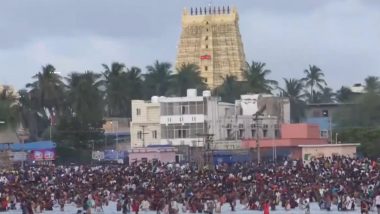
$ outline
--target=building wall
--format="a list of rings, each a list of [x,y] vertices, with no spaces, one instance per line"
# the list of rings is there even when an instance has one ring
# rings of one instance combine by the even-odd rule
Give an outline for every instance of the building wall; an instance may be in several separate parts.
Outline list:
[[[131,163],[135,161],[140,162],[141,162],[145,157],[147,161],[151,161],[155,159],[159,161],[167,163],[168,162],[175,162],[176,152],[174,151],[170,151],[164,152],[166,151],[161,151],[157,150],[158,151],[135,152],[133,152],[129,153],[129,163]]]
[[[262,148],[271,147],[277,147],[275,146],[282,147],[296,147],[299,145],[320,145],[327,144],[327,140],[322,138],[318,138],[320,139],[265,139],[259,140],[260,147]],[[246,140],[242,141],[241,146],[243,148],[255,148],[256,146],[256,140],[252,139],[250,140]]]
[[[340,155],[352,157],[356,157],[357,147],[353,145],[354,146],[346,146],[343,144],[335,144],[338,146],[330,147],[332,146],[322,147],[302,147],[302,158],[304,158],[304,160],[307,155],[309,158],[316,157],[322,157],[320,156],[330,157],[334,155]]]
[[[239,81],[243,79],[242,71],[246,68],[246,63],[238,22],[239,17],[236,9],[219,9],[214,12],[214,8],[207,8],[206,11],[202,11],[202,15],[199,10],[196,15],[195,9],[185,10],[182,17],[182,31],[180,39],[176,63],[177,68],[184,64],[191,63],[198,65],[201,72],[201,76],[205,79],[205,83],[212,89],[223,83],[223,78],[227,75],[235,75]]]
[[[137,147],[141,147],[151,145],[156,145],[160,144],[161,129],[160,128],[160,104],[154,102],[138,100],[132,100],[132,119],[130,132],[131,136],[131,148]]]
[[[302,123],[304,124],[282,124],[281,128],[282,138],[287,139],[295,139],[299,138],[300,139],[316,139],[320,138],[320,134],[319,125],[307,124]]]

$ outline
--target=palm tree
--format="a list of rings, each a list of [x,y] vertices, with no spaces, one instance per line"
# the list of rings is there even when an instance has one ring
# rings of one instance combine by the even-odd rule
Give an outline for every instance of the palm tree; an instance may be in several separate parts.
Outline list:
[[[185,96],[186,94],[187,89],[192,88],[194,88],[200,91],[204,90],[206,88],[206,84],[204,83],[202,78],[200,75],[199,67],[197,65],[193,64],[183,64],[177,69],[177,73],[173,75],[172,74],[171,82],[172,88],[172,92],[178,96]]]
[[[235,102],[235,100],[239,99],[241,94],[243,94],[243,89],[241,85],[237,80],[236,76],[228,75],[227,76],[223,78],[223,84],[216,88],[214,93],[220,96],[224,102],[228,102],[233,103]]]
[[[380,93],[380,84],[379,77],[373,76],[368,76],[365,80],[365,90],[369,93]]]
[[[316,85],[318,89],[322,90],[327,84],[325,80],[323,79],[324,75],[321,69],[318,67],[314,65],[309,65],[309,70],[305,69],[304,72],[306,75],[306,77],[301,79],[303,80],[301,81],[305,81],[305,85],[306,87],[310,87],[311,100],[313,100],[314,95],[315,91],[314,92],[314,88]]]
[[[148,72],[148,73],[144,75],[145,97],[148,98],[155,95],[159,96],[163,96],[167,94],[169,87],[170,89],[171,75],[172,71],[170,70],[171,66],[171,64],[166,62],[159,62],[157,59],[154,64],[146,67]]]
[[[102,84],[100,80],[101,74],[97,74],[90,71],[86,71],[85,73],[71,73],[67,79],[68,85],[68,100],[72,112],[81,124],[81,125],[86,127],[90,124],[95,124],[103,119],[103,95],[100,89],[101,84]]]
[[[105,82],[106,101],[107,105],[106,106],[107,115],[110,117],[116,117],[127,116],[125,111],[127,104],[127,96],[128,90],[125,77],[125,65],[117,62],[113,62],[110,67],[105,64],[102,65],[104,69],[103,75],[105,79],[104,84]]]
[[[332,103],[336,101],[336,93],[334,93],[332,88],[326,87],[324,87],[320,93],[320,102],[323,103]]]
[[[83,73],[72,72],[66,79],[67,83],[67,91],[66,95],[67,99],[67,108],[68,110],[60,122],[57,127],[58,132],[54,133],[54,137],[60,143],[57,151],[60,155],[71,156],[75,154],[78,156],[77,152],[85,150],[88,154],[88,149],[95,143],[99,143],[104,136],[102,127],[103,123],[104,105],[104,92],[100,89],[105,86],[102,80],[101,81],[102,74],[94,73],[90,71],[87,71]],[[71,153],[65,153],[63,152],[71,149]]]
[[[44,109],[38,105],[37,97],[32,94],[25,89],[23,89],[18,92],[19,96],[18,103],[19,101],[19,107],[20,119],[23,127],[27,129],[29,133],[29,140],[36,140],[40,137],[42,133],[49,125],[49,119]]]
[[[303,90],[304,86],[301,80],[295,79],[288,79],[284,78],[285,83],[285,87],[283,88],[279,88],[282,97],[286,97],[289,99],[290,105],[291,122],[296,123],[300,122],[303,117],[304,117],[305,103],[303,100],[305,96],[305,94],[303,94]]]
[[[48,65],[42,67],[42,71],[33,76],[33,79],[36,79],[36,81],[32,83],[26,85],[27,88],[30,88],[30,92],[33,96],[34,102],[37,102],[37,105],[42,108],[46,108],[48,110],[51,120],[55,120],[58,112],[59,114],[61,104],[63,100],[64,92],[64,84],[62,81],[62,77],[57,73],[52,65],[48,64]]]
[[[342,86],[336,93],[336,98],[338,102],[347,102],[353,99],[353,97],[354,93],[350,90],[352,89]]]
[[[125,79],[125,83],[127,94],[126,106],[127,105],[125,109],[126,113],[126,116],[129,117],[131,116],[131,101],[134,99],[142,99],[143,95],[143,87],[142,72],[140,68],[136,67],[130,67],[132,68],[127,68],[127,72],[123,75],[123,79]]]
[[[1,87],[0,85],[0,121],[1,121],[0,125],[0,129],[9,128],[15,128],[19,121],[18,104],[17,100],[18,98],[17,96],[10,87],[6,86]]]
[[[247,69],[243,71],[244,78],[246,79],[248,84],[249,90],[249,92],[256,93],[271,93],[272,90],[277,87],[278,82],[274,80],[268,80],[267,77],[271,72],[271,70],[267,69],[265,69],[266,63],[252,61],[252,63],[251,64],[247,63]]]
[[[331,103],[335,102],[335,99],[336,95],[331,88],[327,87],[325,87],[320,91],[313,91],[313,94],[308,93],[310,92],[305,91],[305,93],[306,99],[308,103]]]

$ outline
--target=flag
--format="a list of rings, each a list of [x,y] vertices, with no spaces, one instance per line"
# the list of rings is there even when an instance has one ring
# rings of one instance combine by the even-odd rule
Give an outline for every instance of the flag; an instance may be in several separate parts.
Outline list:
[[[203,55],[199,57],[201,58],[199,59],[204,60],[211,60],[211,56],[209,55]]]

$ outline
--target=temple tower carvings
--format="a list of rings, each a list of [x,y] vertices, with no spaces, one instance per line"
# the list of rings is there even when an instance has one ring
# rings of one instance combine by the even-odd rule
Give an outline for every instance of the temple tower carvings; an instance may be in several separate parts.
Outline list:
[[[182,31],[179,43],[176,64],[177,69],[183,64],[192,63],[199,66],[203,79],[211,90],[222,84],[224,78],[228,75],[235,75],[239,81],[243,80],[243,70],[246,68],[244,51],[238,24],[239,17],[236,8],[231,9],[228,7],[206,7],[204,8],[192,8],[189,10],[185,9],[182,16]]]

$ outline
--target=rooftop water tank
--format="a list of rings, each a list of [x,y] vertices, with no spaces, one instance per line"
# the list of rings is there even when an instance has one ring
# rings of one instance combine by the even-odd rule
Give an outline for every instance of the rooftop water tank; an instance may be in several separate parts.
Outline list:
[[[211,97],[211,91],[210,90],[207,90],[203,91],[202,95],[204,96],[202,97]]]
[[[158,103],[159,101],[159,97],[157,96],[152,96],[151,98],[151,102],[154,103]]]
[[[197,90],[195,89],[187,89],[187,97],[196,97],[197,95]]]

